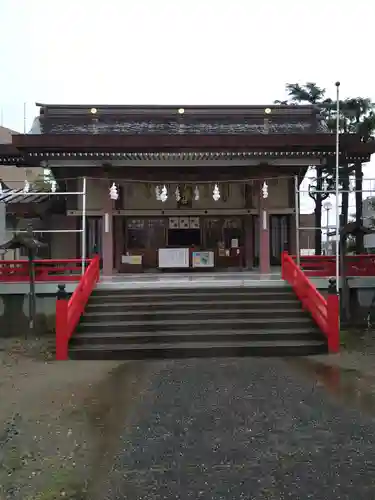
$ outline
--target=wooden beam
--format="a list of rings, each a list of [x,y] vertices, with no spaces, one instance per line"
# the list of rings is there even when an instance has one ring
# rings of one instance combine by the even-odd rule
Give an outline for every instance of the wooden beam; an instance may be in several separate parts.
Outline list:
[[[271,151],[277,149],[286,151],[292,148],[297,148],[301,150],[308,149],[316,151],[322,148],[335,149],[335,134],[273,134],[265,135],[261,134],[248,135],[244,134],[234,135],[156,135],[113,135],[71,134],[27,135],[21,134],[12,136],[13,146],[22,149],[31,150],[70,151],[122,151],[126,152],[141,151],[187,151],[191,150],[200,151],[242,151],[263,150]],[[341,146],[357,145],[360,141],[355,136],[341,139]],[[360,145],[366,146],[365,142]]]
[[[52,168],[53,173],[57,179],[64,179],[64,176],[73,177],[84,177],[102,179],[127,181],[135,180],[147,182],[170,182],[174,181],[179,182],[216,182],[232,180],[236,180],[240,181],[258,177],[260,172],[264,175],[271,177],[278,177],[282,176],[289,177],[293,176],[298,169],[296,166],[286,167],[277,167],[270,165],[261,164],[253,167],[245,166],[230,166],[207,169],[200,167],[192,167],[188,169],[181,170],[181,168],[166,168],[160,167],[156,168],[148,167],[139,168],[135,167],[114,167],[109,170],[103,170],[102,168],[78,167],[70,168],[69,173],[65,167],[61,167]],[[301,169],[307,168],[302,166]]]

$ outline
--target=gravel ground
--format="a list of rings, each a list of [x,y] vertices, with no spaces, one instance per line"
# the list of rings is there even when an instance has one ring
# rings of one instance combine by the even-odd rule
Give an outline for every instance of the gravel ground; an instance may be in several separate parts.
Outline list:
[[[96,486],[97,496],[102,500],[129,499],[133,500],[160,499],[278,499],[374,499],[375,486],[375,419],[332,398],[314,378],[303,375],[285,361],[276,359],[248,359],[239,360],[202,360],[155,363],[152,368],[148,384],[141,398],[134,403],[131,419],[124,428],[119,442],[120,446],[114,461],[109,461],[110,471],[104,484]]]

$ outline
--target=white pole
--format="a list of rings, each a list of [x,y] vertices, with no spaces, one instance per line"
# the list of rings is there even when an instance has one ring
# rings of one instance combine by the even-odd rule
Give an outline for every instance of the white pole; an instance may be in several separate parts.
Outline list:
[[[27,116],[26,118],[27,112],[27,104],[28,103],[24,102],[24,134],[26,134],[27,124]]]
[[[335,187],[336,203],[336,291],[339,295],[340,287],[340,224],[339,201],[339,157],[340,151],[339,147],[340,131],[340,104],[339,99],[340,95],[339,90],[340,86],[340,82],[336,82],[336,115],[336,164],[336,183]]]
[[[83,177],[82,184],[82,222],[81,245],[81,249],[82,269],[82,274],[83,276],[85,272],[86,254],[86,177]]]
[[[297,265],[300,266],[300,207],[299,192],[298,177],[297,174],[294,178],[295,192],[295,209],[296,231],[296,255]]]
[[[326,254],[329,255],[329,209],[330,211],[329,205],[326,210],[326,229],[327,233],[326,240]]]

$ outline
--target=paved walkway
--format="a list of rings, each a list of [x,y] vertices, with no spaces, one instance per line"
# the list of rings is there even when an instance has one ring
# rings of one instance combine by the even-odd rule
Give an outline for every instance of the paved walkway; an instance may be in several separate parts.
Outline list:
[[[283,360],[247,358],[243,360],[194,360],[154,364],[147,386],[133,409],[131,420],[123,431],[118,452],[105,485],[105,494],[100,498],[109,500],[122,499],[140,500],[177,499],[233,500],[242,499],[315,499],[319,500],[344,499],[373,500],[375,488],[375,419],[332,399],[324,389]]]

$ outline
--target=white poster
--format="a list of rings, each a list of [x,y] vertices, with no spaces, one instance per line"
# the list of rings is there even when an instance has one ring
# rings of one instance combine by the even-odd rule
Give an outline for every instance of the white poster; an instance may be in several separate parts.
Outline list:
[[[189,248],[179,248],[175,249],[169,248],[160,248],[158,251],[158,264],[159,268],[189,268]]]

